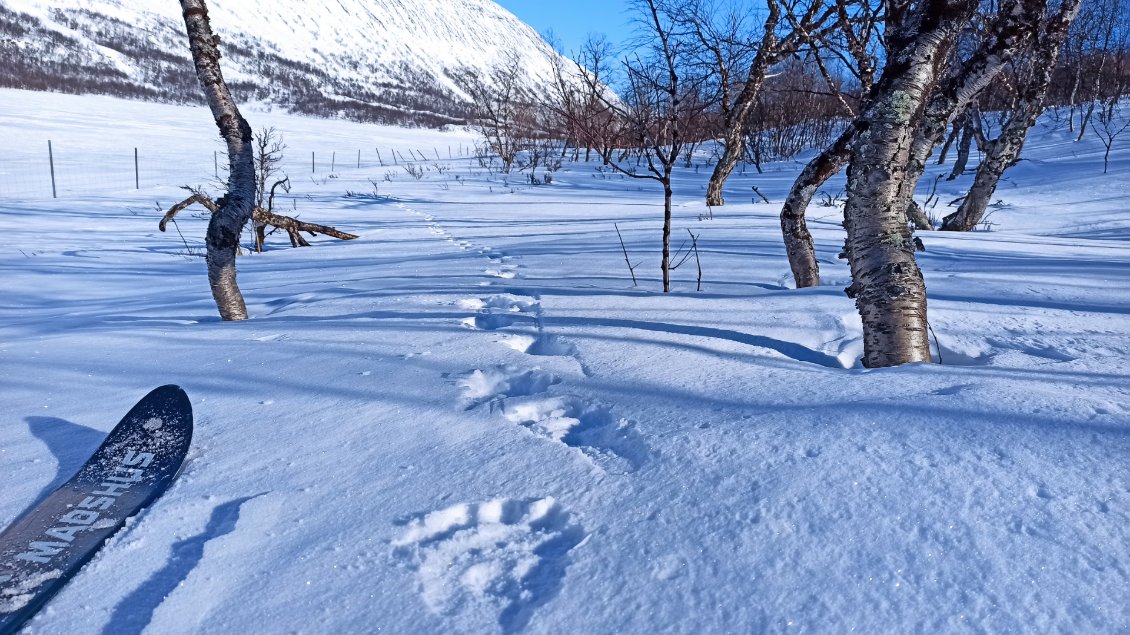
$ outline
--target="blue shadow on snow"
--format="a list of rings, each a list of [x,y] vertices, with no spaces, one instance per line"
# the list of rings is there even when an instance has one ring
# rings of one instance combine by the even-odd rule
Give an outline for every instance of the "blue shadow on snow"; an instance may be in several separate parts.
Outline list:
[[[205,546],[210,541],[233,532],[238,522],[242,505],[258,496],[250,496],[236,499],[215,507],[205,529],[199,534],[174,543],[166,565],[141,584],[117,605],[109,622],[103,630],[103,635],[140,635],[149,624],[157,608],[188,576],[203,558]]]

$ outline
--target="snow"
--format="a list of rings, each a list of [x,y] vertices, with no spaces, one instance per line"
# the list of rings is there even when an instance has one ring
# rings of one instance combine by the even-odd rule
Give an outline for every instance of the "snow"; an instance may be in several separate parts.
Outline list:
[[[128,524],[28,625],[27,633],[431,632],[1122,632],[1130,630],[1130,219],[1126,214],[1130,147],[1116,145],[1109,175],[1102,175],[1102,146],[1040,125],[997,195],[992,232],[921,234],[931,319],[944,363],[875,370],[860,369],[861,328],[846,287],[839,208],[814,205],[809,214],[826,284],[794,291],[778,233],[778,204],[801,165],[788,161],[734,175],[712,221],[702,201],[706,168],[677,172],[675,246],[689,230],[699,235],[704,290],[697,292],[693,262],[675,271],[672,294],[659,293],[661,194],[652,186],[570,163],[545,187],[487,172],[466,154],[470,133],[405,130],[250,111],[252,126],[275,125],[285,136],[294,188],[280,207],[362,237],[346,242],[320,237],[298,250],[275,234],[266,253],[241,257],[239,278],[252,318],[239,324],[218,321],[199,254],[206,221],[189,208],[166,235],[156,230],[160,211],[185,195],[176,186],[209,182],[217,140],[206,109],[0,90],[0,229],[4,294],[0,302],[0,382],[6,413],[0,420],[0,524],[5,525],[75,471],[134,402],[158,384],[179,383],[193,400],[197,428],[187,467],[165,496]],[[171,156],[137,188],[107,157],[111,129],[126,147],[149,145]],[[76,158],[57,200],[32,176],[49,138]],[[400,166],[380,166],[369,147],[446,153],[453,152],[417,181]],[[641,281],[633,288],[612,223],[618,223]],[[972,178],[940,183],[942,211]],[[339,159],[309,173],[309,152]],[[754,184],[776,204],[750,201]]]
[[[224,41],[310,65],[337,79],[355,80],[372,87],[387,81],[393,85],[405,85],[405,70],[434,77],[436,83],[466,99],[466,95],[454,76],[468,68],[489,81],[489,71],[514,51],[522,56],[521,76],[532,86],[551,87],[557,55],[534,29],[491,0],[337,0],[333,2],[287,2],[255,3],[244,0],[213,0],[207,4],[213,27]],[[186,58],[183,17],[177,3],[157,3],[146,0],[3,0],[9,9],[34,16],[48,28],[76,39],[89,49],[83,53],[111,61],[125,74],[142,83],[151,83],[147,71],[118,53],[67,27],[67,19],[85,21],[102,16],[145,30],[148,41],[160,54]],[[247,65],[225,69],[227,79],[262,84],[261,71]]]

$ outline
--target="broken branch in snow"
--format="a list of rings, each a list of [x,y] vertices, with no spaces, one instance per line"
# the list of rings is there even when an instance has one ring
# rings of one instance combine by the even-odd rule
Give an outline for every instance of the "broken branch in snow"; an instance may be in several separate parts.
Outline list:
[[[633,281],[633,286],[638,286],[634,272],[635,267],[630,261],[626,247],[617,224],[613,223],[620,240],[625,260]]]
[[[257,249],[262,252],[262,243],[261,228],[268,225],[286,231],[290,238],[292,247],[311,246],[299,232],[306,232],[313,236],[322,234],[344,240],[355,240],[359,236],[337,230],[333,227],[301,221],[295,218],[276,214],[257,206],[253,211],[252,218],[257,228]],[[173,219],[177,213],[194,204],[200,204],[212,213],[216,213],[220,209],[220,205],[209,197],[191,188],[185,187],[193,194],[170,208],[159,223],[159,230],[165,232],[167,223]]]

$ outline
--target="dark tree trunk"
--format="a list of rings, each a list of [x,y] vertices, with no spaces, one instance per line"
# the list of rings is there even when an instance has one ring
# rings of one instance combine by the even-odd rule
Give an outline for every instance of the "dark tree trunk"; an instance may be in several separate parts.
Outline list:
[[[725,124],[722,141],[722,152],[713,170],[707,186],[706,204],[711,207],[724,205],[723,188],[727,180],[740,161],[744,153],[744,142],[745,124],[763,86],[769,62],[759,55],[750,70],[744,87],[731,110],[725,114]]]
[[[662,241],[662,279],[664,293],[670,292],[670,243],[672,220],[672,199],[673,193],[671,185],[670,173],[668,172],[663,182],[664,192],[664,219]]]
[[[1079,126],[1079,132],[1076,141],[1080,141],[1084,138],[1087,127],[1093,115],[1095,108],[1095,102],[1093,99],[1088,105],[1085,112],[1081,116]]]
[[[742,84],[742,88],[731,104],[727,95],[723,95],[722,108],[723,122],[722,153],[713,171],[707,187],[706,205],[714,207],[724,205],[723,186],[743,156],[743,139],[747,122],[765,83],[768,71],[773,65],[798,51],[802,45],[811,40],[819,40],[827,28],[827,24],[836,14],[833,3],[814,3],[802,13],[793,13],[796,7],[785,8],[792,31],[778,39],[776,32],[781,16],[782,4],[775,0],[768,0],[766,4],[767,16],[762,29],[762,38]],[[724,72],[722,81],[728,85],[727,76]]]
[[[805,167],[792,186],[783,206],[780,217],[783,237],[796,288],[814,287],[820,285],[820,274],[812,237],[806,226],[805,211],[821,185],[847,165],[849,157],[849,146],[855,134],[855,127],[847,127],[833,144],[811,160]]]
[[[972,143],[975,137],[973,115],[969,114],[963,120],[955,163],[947,179],[951,181],[963,174],[967,166],[970,154]]]
[[[251,127],[241,115],[222,76],[219,60],[218,37],[212,33],[204,0],[180,0],[196,73],[221,135],[227,146],[230,168],[226,195],[220,199],[220,209],[210,219],[206,237],[206,260],[210,286],[222,320],[242,320],[248,318],[245,303],[236,281],[236,256],[240,234],[246,222],[250,219],[256,198],[254,159]]]
[[[960,120],[954,122],[950,133],[947,137],[941,148],[937,162],[937,165],[943,165],[947,158],[950,149],[962,130],[962,122]]]
[[[706,204],[710,207],[724,206],[723,186],[742,157],[744,146],[743,137],[748,116],[758,99],[768,68],[779,58],[778,43],[775,32],[779,19],[779,7],[776,1],[770,0],[767,4],[768,14],[758,52],[747,71],[743,87],[731,105],[728,93],[724,94],[721,106],[723,119],[722,153],[714,167],[707,187]],[[723,73],[722,79],[725,84],[728,79],[728,73]],[[729,91],[729,86],[723,86],[723,91]]]
[[[707,187],[706,204],[711,207],[724,205],[723,186],[739,162],[743,154],[743,140],[744,126],[732,125],[727,127],[722,140],[722,152],[714,167]]]

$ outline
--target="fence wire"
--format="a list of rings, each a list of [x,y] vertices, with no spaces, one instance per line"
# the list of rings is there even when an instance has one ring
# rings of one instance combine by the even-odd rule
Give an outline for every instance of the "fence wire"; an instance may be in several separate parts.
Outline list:
[[[194,150],[174,151],[160,148],[130,147],[99,149],[69,147],[65,140],[54,141],[39,148],[23,147],[0,150],[0,199],[80,198],[84,196],[121,194],[158,187],[202,186],[218,190],[227,176],[227,158],[225,152]],[[321,179],[344,173],[356,179],[364,173],[377,178],[387,170],[400,170],[407,164],[441,163],[471,156],[471,147],[464,145],[416,149],[381,148],[303,151],[287,148],[280,172],[290,176],[292,180]]]

